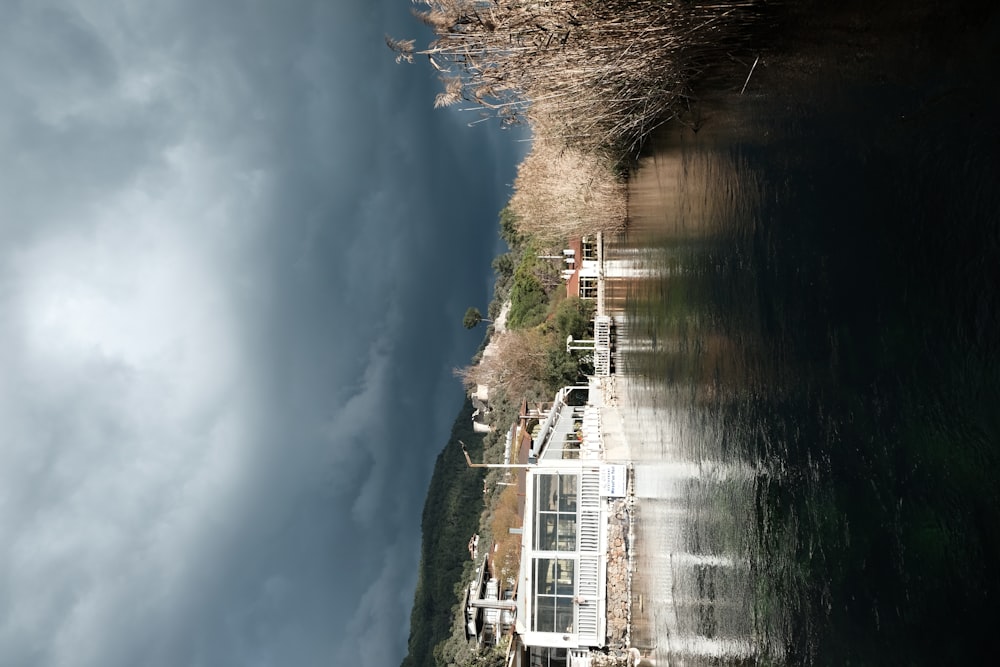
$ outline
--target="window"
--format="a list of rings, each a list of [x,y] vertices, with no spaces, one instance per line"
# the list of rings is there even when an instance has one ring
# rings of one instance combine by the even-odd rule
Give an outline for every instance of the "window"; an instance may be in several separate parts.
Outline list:
[[[565,667],[568,663],[567,654],[567,650],[564,648],[530,647],[529,661],[530,667]]]
[[[539,558],[534,560],[535,574],[535,602],[533,612],[532,626],[534,630],[545,632],[573,632],[574,594],[574,571],[575,561],[571,559]]]
[[[536,551],[575,551],[577,547],[577,474],[569,475],[539,475],[535,477],[536,518],[533,545]]]
[[[534,630],[544,632],[572,633],[574,624],[575,573],[578,532],[578,474],[539,474],[534,477],[535,516],[533,542],[535,554],[532,560],[534,583],[531,592],[533,598],[531,626]]]
[[[579,438],[575,432],[570,432],[565,436],[560,453],[562,459],[579,459],[581,442]]]

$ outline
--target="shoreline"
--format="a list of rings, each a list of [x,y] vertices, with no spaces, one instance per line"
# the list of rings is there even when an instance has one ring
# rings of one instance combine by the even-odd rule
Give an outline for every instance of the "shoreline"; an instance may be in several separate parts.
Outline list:
[[[607,605],[606,610],[606,634],[608,638],[608,648],[617,652],[624,651],[619,657],[635,661],[638,650],[633,647],[633,581],[636,540],[634,516],[635,506],[635,474],[623,415],[620,408],[617,374],[613,372],[606,376],[591,378],[588,402],[598,408],[600,437],[602,442],[601,463],[625,463],[628,471],[625,498],[612,504],[607,527],[608,551],[605,567]],[[595,317],[609,316],[606,305],[606,286],[604,232],[597,232],[598,267],[596,308]]]

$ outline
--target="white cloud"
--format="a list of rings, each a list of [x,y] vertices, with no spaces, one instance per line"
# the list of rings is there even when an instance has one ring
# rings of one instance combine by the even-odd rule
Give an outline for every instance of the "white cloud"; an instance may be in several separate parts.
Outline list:
[[[397,614],[404,618],[409,617],[404,613],[412,604],[412,561],[409,550],[413,546],[401,540],[389,544],[381,555],[381,568],[378,576],[359,599],[354,615],[347,626],[346,639],[338,649],[338,657],[330,664],[357,665],[361,667],[383,667],[398,663],[402,657],[398,653],[398,645],[406,640],[408,627],[406,623],[393,622]],[[386,641],[386,632],[395,633],[394,641]]]
[[[131,0],[0,2],[0,202],[0,664],[62,665],[329,664],[334,645],[363,637],[373,664],[392,664],[404,649],[416,558],[422,485],[447,429],[439,407],[460,397],[441,399],[433,374],[457,345],[437,321],[448,290],[464,289],[447,249],[455,229],[473,230],[472,191],[449,197],[440,156],[451,152],[438,123],[427,122],[434,91],[425,93],[427,116],[414,112],[415,85],[400,93],[386,85],[391,58],[380,41],[385,26],[357,27],[380,10],[367,1],[334,10],[320,2],[244,4]],[[360,619],[344,631],[354,603],[365,591]]]
[[[0,362],[0,531],[6,538],[0,557],[0,598],[9,601],[0,621],[0,656],[32,656],[32,664],[105,665],[113,651],[138,645],[197,590],[198,555],[213,544],[213,533],[237,511],[255,441],[250,426],[257,408],[247,387],[249,358],[243,319],[248,287],[240,281],[241,241],[231,240],[240,230],[252,239],[255,217],[233,218],[261,206],[265,188],[261,175],[226,172],[225,161],[192,142],[163,149],[163,163],[133,165],[132,178],[75,207],[75,220],[61,221],[39,215],[34,222],[49,232],[28,237],[0,257],[0,339],[5,343]]]

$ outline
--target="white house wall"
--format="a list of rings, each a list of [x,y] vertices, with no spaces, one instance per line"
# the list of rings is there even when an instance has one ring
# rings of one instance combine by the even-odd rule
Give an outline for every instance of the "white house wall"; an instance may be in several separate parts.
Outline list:
[[[517,630],[526,645],[572,648],[604,646],[606,634],[606,527],[608,522],[606,503],[600,496],[600,467],[571,460],[554,465],[542,463],[528,471],[526,482],[525,517],[523,535],[518,607]],[[539,475],[577,475],[576,522],[576,548],[571,551],[548,551],[534,549],[539,500],[535,498],[536,480]],[[552,632],[536,631],[531,628],[533,620],[533,608],[536,602],[535,564],[538,557],[573,560],[573,591],[574,605],[572,630]]]

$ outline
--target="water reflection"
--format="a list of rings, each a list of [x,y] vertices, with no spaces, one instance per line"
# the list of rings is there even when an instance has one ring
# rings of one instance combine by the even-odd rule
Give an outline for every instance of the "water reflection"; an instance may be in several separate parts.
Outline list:
[[[976,659],[988,648],[998,615],[1000,538],[1000,447],[1000,364],[998,360],[1000,297],[993,272],[1000,263],[1000,138],[992,120],[1000,109],[989,73],[997,63],[995,10],[941,18],[951,31],[928,38],[929,25],[906,13],[903,27],[923,26],[922,45],[936,47],[907,59],[894,51],[907,40],[902,28],[874,26],[850,44],[850,59],[826,68],[826,58],[845,54],[821,39],[792,39],[796,52],[770,56],[750,100],[734,95],[702,102],[707,119],[698,134],[678,124],[660,134],[632,183],[629,233],[608,246],[609,301],[620,327],[619,394],[636,465],[639,531],[634,641],[653,650],[659,664],[956,664]],[[825,76],[813,79],[779,66],[806,63]],[[951,101],[962,105],[951,114],[941,111]]]

